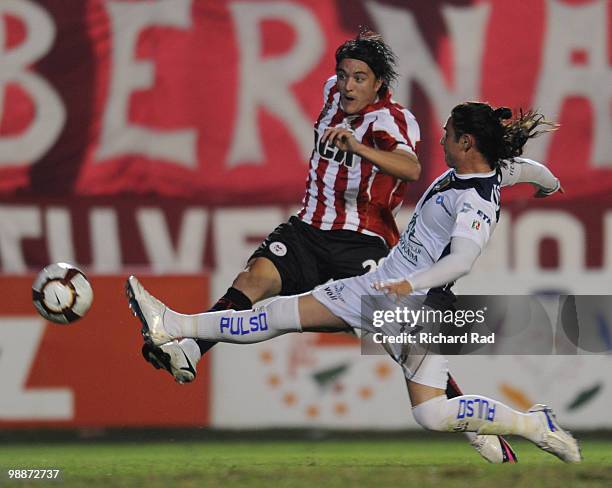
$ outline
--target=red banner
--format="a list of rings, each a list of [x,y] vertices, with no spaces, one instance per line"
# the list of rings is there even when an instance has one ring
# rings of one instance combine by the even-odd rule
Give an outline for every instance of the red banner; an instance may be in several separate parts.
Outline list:
[[[611,55],[611,1],[539,0],[524,2],[451,0],[423,2],[382,0],[377,2],[300,0],[292,2],[165,0],[85,0],[77,3],[60,0],[3,0],[0,11],[5,33],[0,60],[0,194],[71,196],[128,194],[178,196],[209,204],[298,203],[302,196],[308,156],[312,146],[312,124],[322,105],[321,91],[324,80],[334,71],[334,49],[363,23],[382,33],[398,54],[400,77],[394,97],[408,106],[420,121],[423,137],[419,153],[426,169],[421,182],[411,188],[410,199],[443,168],[443,159],[438,142],[446,115],[455,103],[473,98],[514,107],[536,107],[563,125],[557,133],[530,144],[530,155],[546,162],[561,178],[570,196],[606,193],[612,188]]]
[[[177,385],[167,373],[155,370],[142,359],[140,352],[142,341],[139,321],[129,312],[123,291],[125,277],[90,276],[95,298],[92,307],[84,318],[71,325],[58,325],[47,323],[36,312],[31,302],[31,287],[33,276],[0,276],[0,296],[5,297],[0,303],[0,379],[2,394],[0,398],[0,426],[7,427],[41,425],[71,427],[166,426],[201,426],[210,423],[210,367],[206,358],[199,364],[197,380],[188,387]],[[188,276],[158,278],[145,276],[142,280],[150,290],[176,309],[191,313],[200,312],[208,302],[208,278]]]

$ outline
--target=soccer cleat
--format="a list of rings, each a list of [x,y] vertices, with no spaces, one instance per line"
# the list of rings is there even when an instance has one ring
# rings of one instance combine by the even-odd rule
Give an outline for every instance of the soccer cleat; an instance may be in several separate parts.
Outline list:
[[[567,431],[560,427],[552,410],[548,406],[540,404],[535,404],[528,412],[540,415],[542,426],[542,439],[534,443],[543,450],[556,456],[565,462],[572,463],[577,463],[581,461],[582,457],[577,440]]]
[[[163,320],[167,307],[160,301],[147,292],[135,276],[130,276],[126,283],[126,293],[128,298],[129,306],[135,316],[138,317],[142,324],[141,332],[146,342],[156,346],[172,341],[175,337],[171,336],[164,327]]]
[[[470,443],[479,454],[486,460],[491,463],[497,464],[508,463],[518,463],[518,458],[517,456],[509,444],[502,436],[492,435],[481,435],[476,436]]]
[[[143,357],[157,369],[163,369],[169,372],[179,384],[189,383],[195,380],[196,374],[195,366],[190,360],[178,341],[175,340],[159,346],[155,346],[149,343],[145,342],[142,349]]]

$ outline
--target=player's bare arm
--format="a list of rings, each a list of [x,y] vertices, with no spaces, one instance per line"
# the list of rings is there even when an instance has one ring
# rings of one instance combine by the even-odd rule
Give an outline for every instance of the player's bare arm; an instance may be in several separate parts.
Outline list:
[[[403,181],[417,181],[420,177],[421,171],[421,167],[420,163],[415,155],[400,149],[389,151],[374,148],[361,143],[356,139],[351,131],[343,127],[327,128],[322,138],[322,142],[330,141],[328,142],[343,151],[350,152],[370,161],[385,173],[390,175]]]

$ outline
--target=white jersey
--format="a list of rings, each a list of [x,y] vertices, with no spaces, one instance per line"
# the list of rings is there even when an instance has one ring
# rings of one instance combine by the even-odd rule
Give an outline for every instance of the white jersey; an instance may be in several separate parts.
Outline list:
[[[416,272],[429,268],[449,252],[452,237],[460,237],[472,240],[482,249],[486,246],[499,217],[500,201],[501,171],[496,170],[483,174],[459,175],[452,168],[435,180],[418,202],[408,228],[401,234],[399,243],[394,247],[378,269],[371,273],[322,285],[312,292],[313,297],[356,330],[362,329],[371,333],[381,332],[386,335],[398,335],[404,326],[398,322],[387,324],[381,329],[374,328],[371,321],[373,304],[379,310],[394,310],[398,305],[394,299],[372,289],[372,282],[409,277]],[[448,369],[446,358],[436,354],[405,354],[408,350],[403,344],[393,343],[385,346],[387,351],[402,368],[406,379],[436,388],[445,389]],[[372,303],[362,299],[367,295],[380,296],[379,301]],[[412,295],[427,295],[429,289],[417,290]]]
[[[499,219],[500,205],[500,189],[502,181],[501,171],[494,170],[488,173],[464,175],[457,174],[454,169],[450,169],[435,180],[417,203],[414,214],[406,230],[401,234],[400,241],[392,250],[381,266],[382,274],[391,277],[406,277],[428,268],[450,252],[450,244],[453,237],[467,238],[475,242],[483,250],[490,238]],[[419,294],[427,293],[428,290],[419,290]]]
[[[396,335],[403,331],[403,324],[399,321],[388,323],[378,330],[372,325],[373,307],[377,310],[394,310],[399,306],[395,298],[373,289],[372,283],[405,278],[430,268],[438,261],[449,253],[453,237],[466,238],[476,243],[482,251],[492,235],[500,214],[500,187],[521,182],[532,182],[551,194],[559,188],[559,181],[541,164],[521,158],[515,158],[502,168],[481,174],[459,175],[451,168],[434,181],[418,202],[412,219],[397,244],[378,269],[370,273],[321,285],[311,293],[314,298],[356,330],[362,329],[372,333],[381,332],[386,335]],[[401,366],[407,379],[443,390],[446,386],[448,366],[445,357],[435,354],[415,354],[400,343],[390,343],[385,346],[386,350]],[[442,288],[418,290],[410,295],[422,295],[440,290],[448,290],[453,283],[449,283]],[[377,301],[363,300],[367,296],[377,297]]]

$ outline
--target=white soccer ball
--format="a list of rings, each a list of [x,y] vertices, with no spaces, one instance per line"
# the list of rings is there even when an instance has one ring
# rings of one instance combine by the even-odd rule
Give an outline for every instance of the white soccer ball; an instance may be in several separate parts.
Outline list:
[[[93,299],[93,290],[84,273],[73,265],[65,263],[55,263],[47,266],[38,274],[32,286],[33,300],[34,305],[41,316],[50,321],[61,324],[67,324],[75,321],[84,316],[91,306]]]

